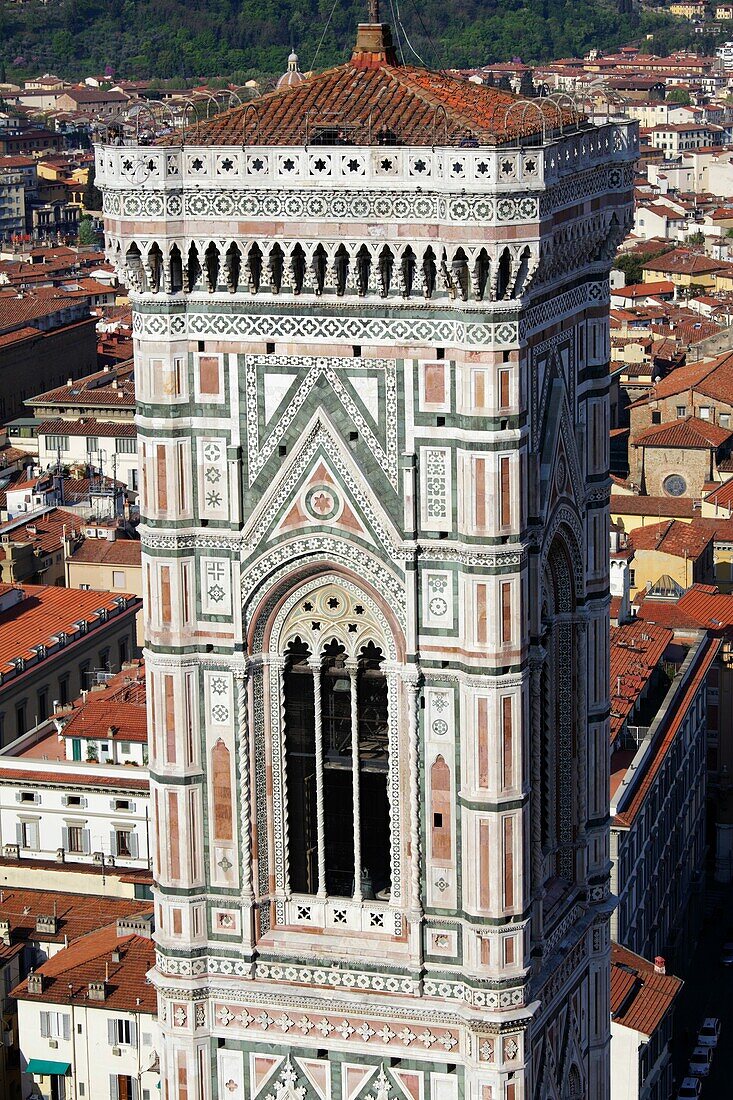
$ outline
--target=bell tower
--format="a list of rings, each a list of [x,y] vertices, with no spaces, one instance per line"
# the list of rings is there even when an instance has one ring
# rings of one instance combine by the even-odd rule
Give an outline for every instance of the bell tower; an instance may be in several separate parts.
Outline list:
[[[161,1067],[165,1100],[609,1100],[608,606],[608,269],[631,217],[636,125],[624,121],[586,122],[568,99],[527,100],[398,63],[374,2],[350,63],[182,128],[173,140],[97,148],[97,178],[104,191],[106,248],[133,300],[145,593],[159,1012],[164,1036]]]

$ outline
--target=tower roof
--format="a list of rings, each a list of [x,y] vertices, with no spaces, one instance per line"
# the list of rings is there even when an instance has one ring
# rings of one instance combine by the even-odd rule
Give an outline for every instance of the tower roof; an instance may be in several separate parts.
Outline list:
[[[196,143],[203,145],[395,144],[412,146],[474,144],[501,144],[521,134],[530,135],[557,128],[561,116],[556,104],[540,100],[526,101],[508,92],[418,67],[399,65],[387,24],[360,23],[351,61],[295,84],[280,84],[274,92],[223,113],[200,126]],[[561,113],[564,126],[575,120],[569,110]]]

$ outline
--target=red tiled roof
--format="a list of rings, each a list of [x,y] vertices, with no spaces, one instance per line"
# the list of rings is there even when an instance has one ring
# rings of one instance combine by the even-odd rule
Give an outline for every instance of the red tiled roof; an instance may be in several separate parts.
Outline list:
[[[79,517],[72,513],[59,508],[53,508],[41,513],[33,513],[7,521],[0,525],[0,544],[5,541],[16,544],[32,544],[38,553],[47,554],[61,547],[64,528],[70,533],[79,526]],[[41,479],[33,479],[26,483],[19,483],[12,486],[12,490],[21,490],[26,487],[31,488]]]
[[[20,1000],[68,1004],[78,1001],[83,1003],[87,1009],[97,1004],[100,1009],[157,1014],[157,994],[146,978],[148,972],[155,964],[155,950],[152,940],[138,935],[117,936],[116,926],[110,925],[82,937],[38,967],[35,973],[43,976],[43,991],[38,994],[29,994],[26,980],[12,991],[12,996]],[[106,982],[106,994],[103,1002],[89,1002],[88,997],[89,982]],[[113,960],[113,952],[119,952],[119,961]]]
[[[633,446],[653,446],[690,449],[716,449],[732,437],[733,432],[710,422],[691,416],[652,426],[638,435],[631,441]]]
[[[37,435],[99,436],[104,437],[136,437],[136,426],[130,421],[113,422],[107,421],[100,421],[93,418],[86,418],[79,420],[67,420],[59,418],[44,421],[38,426]]]
[[[9,920],[12,940],[29,941],[41,939],[46,942],[63,943],[65,937],[72,941],[95,930],[109,925],[110,921],[135,916],[150,910],[150,902],[142,902],[135,899],[61,892],[56,890],[41,890],[3,886],[0,896],[0,919]],[[36,917],[53,915],[55,910],[58,924],[56,933],[35,933]]]
[[[147,742],[146,684],[144,666],[131,670],[124,670],[115,677],[104,688],[90,692],[84,701],[75,704],[75,708],[64,727],[64,736],[91,739],[111,737],[123,741]]]
[[[629,532],[629,541],[636,553],[643,551],[653,551],[678,557],[686,557],[690,560],[696,560],[705,550],[714,537],[714,531],[704,526],[697,519],[688,524],[675,519],[636,528]]]
[[[619,514],[648,516],[661,518],[693,518],[696,513],[693,507],[693,499],[682,497],[676,498],[661,496],[629,495],[611,493],[610,510],[612,515]]]
[[[0,295],[0,331],[4,333],[15,329],[29,327],[29,322],[51,316],[78,304],[78,300],[71,295],[58,293],[52,296],[47,295],[39,296],[34,293],[19,298],[15,293],[12,297]]]
[[[119,405],[135,408],[134,369],[132,359],[118,363],[113,367],[72,381],[70,385],[65,385],[40,394],[26,400],[25,404],[31,407],[46,405],[81,406],[101,405],[106,407]]]
[[[664,718],[664,733],[657,742],[653,752],[640,766],[645,770],[643,777],[634,790],[630,800],[621,813],[617,813],[614,819],[615,824],[625,827],[630,826],[639,810],[674,740],[680,725],[684,720],[700,686],[717,654],[719,642],[709,637],[700,643],[694,658],[695,671],[688,681],[682,698],[677,701],[674,708],[668,708]]]
[[[24,598],[0,614],[0,673],[14,671],[13,661],[19,658],[29,661],[37,657],[33,647],[44,646],[50,648],[56,646],[58,634],[64,633],[71,638],[78,635],[78,622],[87,621],[89,630],[95,628],[102,622],[98,612],[102,609],[118,612],[120,595],[102,591],[68,589],[49,585],[22,585]],[[136,611],[140,601],[135,597],[128,597]]]
[[[5,333],[0,335],[0,348],[14,345],[36,337],[40,337],[44,334],[37,328],[27,326],[11,332]]]
[[[49,772],[16,770],[4,760],[0,770],[0,785],[9,785],[26,784],[30,787],[36,785],[58,787],[67,791],[71,786],[75,789],[103,789],[144,792],[149,792],[149,780],[136,778],[131,773],[132,767],[118,767],[118,775],[112,776],[54,771]]]
[[[733,478],[730,478],[720,486],[711,492],[705,499],[706,503],[711,504],[728,509],[733,509]]]
[[[711,273],[720,269],[723,265],[718,261],[712,260],[706,256],[680,249],[675,249],[659,257],[646,261],[643,265],[643,270],[689,274],[700,274]]]
[[[690,363],[677,368],[664,378],[655,384],[648,398],[644,398],[642,403],[672,396],[688,391],[696,391],[726,403],[733,403],[733,353],[729,352],[713,360],[699,363]]]
[[[399,65],[391,45],[379,43],[380,29],[368,27],[367,41],[360,27],[356,50],[350,62],[305,80],[296,86],[280,89],[228,111],[200,125],[195,142],[202,145],[241,145],[255,138],[258,145],[302,145],[307,133],[310,144],[319,130],[343,129],[349,144],[373,144],[375,134],[383,125],[393,132],[399,145],[457,144],[469,130],[483,143],[507,141],[522,128],[542,130],[542,112],[551,128],[557,125],[557,111],[538,100],[539,110],[513,111],[507,118],[507,110],[518,97],[501,90],[416,67]]]
[[[612,1021],[651,1037],[672,1006],[683,985],[682,981],[675,976],[657,973],[653,964],[618,944],[611,943],[611,1009]]]
[[[697,632],[700,624],[691,616],[685,614],[680,610],[678,601],[662,598],[657,598],[639,593],[634,601],[635,617],[637,621],[666,627],[674,631],[680,630]]]
[[[614,742],[637,703],[640,695],[653,675],[665,651],[673,638],[672,631],[658,625],[631,622],[611,628],[610,639],[611,714],[610,722],[611,742]]]
[[[678,606],[681,612],[693,619],[701,626],[715,633],[728,630],[733,626],[733,595],[720,593],[711,586],[694,585],[678,600]]]
[[[636,284],[631,284],[620,288],[616,288],[611,291],[611,296],[629,298],[635,301],[640,298],[644,298],[658,294],[672,294],[675,290],[675,284],[669,281],[663,280],[662,281]]]
[[[72,560],[76,563],[85,563],[111,565],[140,566],[141,562],[141,544],[139,540],[116,538],[113,542],[106,539],[90,539],[86,538],[72,554]]]

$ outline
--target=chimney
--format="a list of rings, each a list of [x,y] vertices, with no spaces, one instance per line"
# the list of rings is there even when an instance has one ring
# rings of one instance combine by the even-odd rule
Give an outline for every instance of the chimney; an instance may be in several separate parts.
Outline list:
[[[106,981],[92,981],[88,983],[88,999],[92,1001],[105,1001],[107,993]]]
[[[28,992],[31,994],[41,994],[43,991],[43,976],[39,973],[31,972],[28,977]]]
[[[660,956],[656,956],[654,960],[654,970],[656,974],[666,975],[666,962],[664,957]]]

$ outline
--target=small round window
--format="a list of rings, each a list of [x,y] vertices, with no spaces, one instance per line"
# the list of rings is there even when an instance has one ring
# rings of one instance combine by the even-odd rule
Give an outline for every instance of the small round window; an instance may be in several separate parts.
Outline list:
[[[672,474],[665,478],[663,485],[664,490],[668,495],[676,497],[684,495],[687,489],[686,482],[682,476],[678,474]]]

